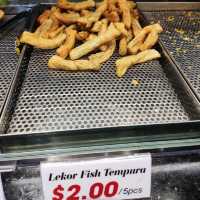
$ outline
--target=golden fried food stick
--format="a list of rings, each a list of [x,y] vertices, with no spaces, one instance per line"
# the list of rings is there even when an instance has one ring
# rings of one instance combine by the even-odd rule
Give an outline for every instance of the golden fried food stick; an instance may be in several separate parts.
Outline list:
[[[131,41],[133,37],[133,34],[131,29],[128,30],[127,42]]]
[[[108,20],[107,19],[103,19],[99,22],[101,22],[101,27],[100,28],[99,35],[100,35],[104,34],[107,30],[108,26]]]
[[[128,48],[128,51],[129,53],[134,55],[138,53],[140,49],[140,48],[143,43],[142,41],[138,41],[138,43],[133,46],[134,47]]]
[[[102,24],[102,21],[99,21],[95,22],[92,28],[91,27],[91,32],[100,32]]]
[[[108,11],[110,12],[115,11],[116,12],[120,12],[120,9],[118,8],[116,4],[117,4],[117,0],[108,0]]]
[[[132,9],[131,12],[132,16],[136,19],[138,20],[139,18],[139,13],[138,9]]]
[[[65,13],[55,12],[55,14],[54,14],[59,21],[63,23],[68,25],[71,24],[77,23],[81,24],[86,25],[88,22],[87,18],[83,17],[79,17],[81,16],[77,13],[72,14],[68,13]]]
[[[74,48],[76,40],[76,32],[77,34],[76,30],[70,29],[66,29],[65,32],[66,32],[66,36],[67,36],[64,44],[59,47],[56,51],[57,55],[58,55],[63,58],[66,58],[71,50],[72,49]]]
[[[160,25],[161,24],[152,24],[154,25],[150,25],[143,28],[136,36],[133,40],[129,42],[128,47],[129,52],[133,52],[133,48],[135,48],[135,46],[139,46],[139,50],[138,48],[139,51],[140,47],[139,45],[143,44],[144,41],[146,37],[150,32],[154,31],[158,33],[162,32],[163,29],[162,28]]]
[[[146,36],[146,35],[149,33],[143,30],[135,37],[135,38],[128,43],[128,49],[129,53],[134,54],[135,54],[139,51],[140,47],[144,41]]]
[[[117,11],[111,11],[111,12],[107,10],[108,11],[105,11],[103,15],[111,22],[119,22],[120,20],[120,19],[119,15]]]
[[[41,24],[49,18],[51,13],[51,10],[46,10],[37,18],[37,22],[40,24]]]
[[[125,56],[127,53],[127,39],[124,35],[120,40],[119,43],[119,53],[121,56]]]
[[[132,24],[131,22],[132,29],[134,36],[137,36],[140,32],[142,29],[142,28],[138,20],[132,16]],[[140,49],[141,44],[142,46],[143,40],[142,38],[141,41],[139,41],[134,45],[130,47],[129,45],[128,52],[131,54],[136,54]]]
[[[58,29],[60,25],[60,21],[56,18],[54,14],[53,14],[49,17],[52,19],[53,23],[49,31],[49,33],[54,31]]]
[[[112,12],[112,11],[116,12],[120,12],[120,9],[118,7],[117,8],[115,4],[111,4],[109,5],[108,3],[108,11]]]
[[[125,27],[124,23],[119,22],[115,22],[117,23],[114,23],[115,27],[125,36],[129,36],[127,35],[129,34]]]
[[[144,63],[144,62],[159,58],[161,57],[160,53],[154,49],[149,49],[151,50],[146,50],[135,55],[128,56],[121,58],[116,61],[116,73],[118,77],[122,77],[126,72],[131,65],[139,64],[140,63]]]
[[[96,11],[91,14],[92,15],[86,18],[88,22],[87,25],[88,28],[92,26],[93,23],[97,22],[105,11],[107,10],[108,4],[107,0],[104,0],[101,4],[96,10]]]
[[[76,34],[76,39],[80,41],[82,41],[86,40],[89,36],[89,32],[85,31],[81,31]]]
[[[100,35],[99,35],[95,38],[87,41],[81,45],[73,49],[70,53],[70,58],[73,60],[77,59],[89,53],[94,50],[98,47],[114,39],[119,36],[120,36],[121,33],[115,27],[112,23],[111,23],[107,30],[104,34]]]
[[[122,18],[123,22],[128,30],[131,26],[131,18],[130,7],[127,0],[118,0],[118,4],[120,9],[122,12]]]
[[[80,15],[84,17],[88,17],[93,13],[91,11],[87,10],[81,10]]]
[[[87,39],[86,37],[86,41],[91,40],[97,37],[98,36],[94,34],[90,34],[88,37]]]
[[[51,9],[51,14],[56,12],[60,12],[60,8],[56,6],[52,6]]]
[[[134,9],[136,7],[136,3],[133,1],[127,1],[130,9]]]
[[[63,58],[56,55],[54,55],[49,59],[48,66],[50,69],[54,69],[70,71],[79,71],[93,70],[95,71],[100,69],[100,63],[94,62],[96,61],[86,60],[78,60],[72,61],[74,60],[69,60],[63,59]]]
[[[20,38],[20,42],[23,43],[25,43],[33,46],[37,48],[46,49],[53,49],[59,47],[63,42],[66,38],[66,34],[62,33],[59,34],[59,35],[52,39],[49,39],[43,38],[39,36],[34,33],[29,33],[31,32],[24,31],[21,36]]]
[[[107,31],[108,25],[108,20],[107,19],[103,19],[101,20],[102,24],[101,28],[98,34],[99,36],[103,34]],[[107,47],[107,45],[105,44],[103,45],[101,45],[100,48],[101,51],[106,51]]]
[[[70,2],[66,0],[58,0],[57,5],[59,8],[64,9],[70,10],[79,11],[86,9],[92,8],[95,7],[95,2],[92,0],[88,0],[80,2]]]
[[[65,27],[65,25],[63,25],[57,29],[56,30],[49,33],[49,38],[53,38],[57,36],[59,34],[64,31]]]
[[[133,17],[132,18],[132,24],[131,22],[133,32],[135,37],[136,35],[140,34],[139,33],[142,29],[142,28],[138,20]]]
[[[116,40],[111,40],[113,41],[109,42],[107,50],[103,52],[98,52],[100,53],[93,54],[89,56],[89,60],[93,61],[94,62],[101,63],[99,64],[106,62],[113,54],[115,50],[116,46]]]
[[[48,32],[50,29],[53,23],[53,20],[52,19],[48,19],[46,20],[38,27],[34,33],[39,36],[42,37],[47,38],[48,36]]]
[[[0,20],[2,20],[4,18],[5,14],[5,12],[4,11],[0,9]]]
[[[159,37],[158,33],[155,31],[151,31],[153,32],[150,32],[143,44],[140,46],[140,50],[143,51],[147,49],[151,49],[157,42]]]
[[[163,30],[161,26],[159,25],[161,24],[155,24],[154,27],[148,35],[143,44],[140,46],[140,50],[143,51],[147,49],[151,49],[157,42],[159,37],[159,32],[160,34]]]
[[[74,29],[74,31],[77,27],[76,24],[71,24],[73,25],[69,25],[66,29]]]

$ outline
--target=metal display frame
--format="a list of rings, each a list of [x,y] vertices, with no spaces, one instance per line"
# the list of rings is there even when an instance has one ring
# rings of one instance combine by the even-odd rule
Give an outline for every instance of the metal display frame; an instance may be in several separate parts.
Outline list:
[[[20,135],[10,134],[0,134],[0,141],[1,150],[0,159],[0,169],[5,172],[4,179],[14,176],[18,169],[33,167],[38,166],[41,161],[52,161],[70,159],[73,157],[80,159],[91,157],[95,158],[101,156],[105,157],[127,155],[137,153],[151,152],[154,166],[154,160],[163,160],[162,162],[168,163],[168,159],[173,159],[181,157],[183,160],[191,156],[194,160],[190,164],[194,161],[198,163],[198,158],[200,151],[200,120],[199,122],[200,103],[198,97],[189,82],[184,75],[179,66],[166,48],[161,39],[157,48],[162,50],[163,54],[167,59],[170,64],[174,66],[170,73],[176,74],[181,84],[176,87],[185,92],[186,100],[190,99],[192,103],[191,109],[195,114],[195,119],[187,122],[174,123],[156,124],[142,125],[126,127],[112,127],[97,129],[68,131],[67,133],[63,131],[47,133],[37,133]],[[10,120],[10,115],[7,113],[12,113],[16,103],[14,101],[16,88],[21,87],[20,79],[23,82],[26,71],[26,67],[28,63],[24,58],[30,57],[32,50],[28,45],[24,45],[18,64],[18,69],[6,102],[1,118],[2,124],[1,129],[1,133],[8,129],[6,122]],[[171,3],[141,2],[137,4],[139,9],[146,12],[168,10],[183,10],[187,11],[200,9],[200,3],[195,2],[191,3]],[[35,18],[39,12],[34,12]],[[20,70],[23,64],[25,70]],[[34,22],[30,25],[33,29]],[[52,5],[48,3],[42,6]],[[196,155],[195,159],[192,155]]]

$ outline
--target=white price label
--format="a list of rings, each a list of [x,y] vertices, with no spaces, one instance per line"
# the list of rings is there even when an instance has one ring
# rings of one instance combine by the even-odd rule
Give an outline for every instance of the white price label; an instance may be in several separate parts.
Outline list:
[[[45,163],[41,163],[41,172],[43,187],[43,191],[45,200],[105,200],[115,200],[126,199],[143,198],[150,197],[151,185],[151,158],[150,154],[144,154],[140,155],[129,156],[120,158],[109,158],[96,160],[73,162],[65,162]]]

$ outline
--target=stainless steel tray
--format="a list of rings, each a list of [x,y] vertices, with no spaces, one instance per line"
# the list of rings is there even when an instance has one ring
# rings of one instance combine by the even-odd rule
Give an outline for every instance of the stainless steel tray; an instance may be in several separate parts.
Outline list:
[[[162,54],[162,58],[158,61],[154,61],[132,67],[123,79],[118,79],[115,74],[114,63],[118,56],[117,51],[108,62],[103,65],[100,72],[82,72],[70,73],[62,71],[56,71],[48,70],[47,65],[48,58],[56,52],[33,49],[27,45],[24,46],[18,69],[1,116],[0,125],[0,130],[1,134],[0,141],[2,145],[19,148],[15,145],[20,145],[29,147],[33,144],[49,145],[54,146],[57,140],[59,142],[66,141],[66,135],[69,141],[83,141],[87,141],[93,137],[92,141],[98,138],[109,138],[125,136],[135,138],[134,140],[144,139],[145,141],[154,140],[159,140],[198,137],[198,131],[200,115],[200,104],[195,94],[182,75],[178,67],[166,50],[164,44],[161,40],[156,47]],[[138,87],[134,87],[131,83],[132,79],[137,79],[141,82]],[[33,13],[32,21],[35,22],[38,8]],[[40,6],[40,11],[50,4]],[[144,7],[149,4],[144,3],[139,5]]]
[[[27,25],[27,21],[28,10],[27,10],[17,13],[12,13],[11,15],[12,17],[6,22],[2,24],[0,24],[0,115],[1,113],[7,97],[7,95],[12,84],[13,78],[14,80],[14,75],[17,69],[17,65],[19,57],[19,56],[16,55],[16,51],[15,42],[17,37],[20,33],[23,29],[24,30]],[[7,14],[6,16],[10,16],[9,13],[10,9],[6,10]]]
[[[4,25],[8,26],[8,22],[10,24],[14,24],[14,21],[15,23],[17,19],[20,19],[20,16],[23,16],[24,11],[29,11],[30,9],[29,5],[14,5],[16,6],[11,5],[8,5],[4,6],[0,6],[0,9],[3,9],[5,13],[4,19],[0,20],[0,30],[2,29]]]
[[[130,70],[124,78],[118,79],[115,74],[114,62],[119,57],[117,53],[106,63],[102,67],[101,72],[83,72],[69,73],[61,71],[56,71],[48,70],[47,65],[48,58],[56,52],[54,51],[45,51],[34,49],[31,55],[27,71],[19,96],[9,127],[5,134],[23,134],[78,130],[83,129],[96,129],[110,127],[118,127],[151,124],[157,124],[187,122],[199,118],[198,109],[198,104],[194,96],[188,89],[186,84],[181,81],[181,77],[176,68],[159,44],[158,47],[162,53],[162,57],[160,61],[153,61],[144,64],[138,65]],[[140,83],[139,87],[134,87],[131,83],[131,79],[138,79]],[[192,99],[190,105],[184,103],[187,97]],[[179,82],[174,85],[174,81]],[[182,91],[178,91],[180,86]]]
[[[200,99],[200,2],[192,10],[184,11],[165,11],[145,12],[146,17],[152,21],[160,21],[165,30],[161,37],[161,39],[169,52],[174,59],[173,59],[176,63],[179,68],[185,79],[193,90],[194,90],[197,95],[198,99]]]

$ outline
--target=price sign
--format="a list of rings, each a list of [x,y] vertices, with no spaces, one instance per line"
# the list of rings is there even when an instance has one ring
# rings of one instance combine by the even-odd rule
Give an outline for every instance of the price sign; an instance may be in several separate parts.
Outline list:
[[[143,198],[150,197],[151,183],[151,158],[150,154],[145,154],[143,155],[130,156],[119,158],[110,158],[93,160],[87,161],[65,162],[45,163],[41,163],[41,172],[43,187],[43,191],[45,200],[105,200],[115,200],[126,199]]]

